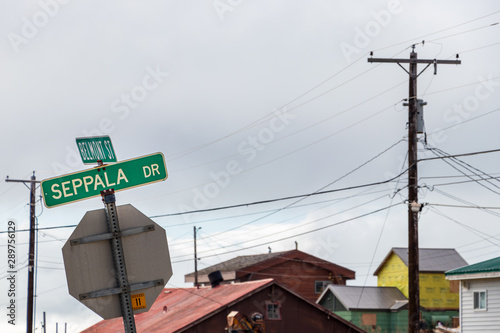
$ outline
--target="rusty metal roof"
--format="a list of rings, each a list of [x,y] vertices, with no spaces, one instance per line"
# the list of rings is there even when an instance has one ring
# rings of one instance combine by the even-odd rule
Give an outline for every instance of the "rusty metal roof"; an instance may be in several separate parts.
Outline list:
[[[275,282],[271,279],[255,281],[223,285],[213,288],[209,287],[191,288],[165,288],[159,296],[149,311],[135,315],[136,327],[138,331],[145,332],[155,332],[170,333],[185,329],[195,325],[220,309],[252,294]],[[123,324],[123,319],[121,317],[108,320],[104,320],[86,329],[81,333],[122,333],[124,329]]]
[[[249,297],[275,285],[309,305],[324,313],[327,319],[333,318],[341,325],[345,325],[350,332],[366,333],[364,330],[315,303],[304,298],[272,279],[265,279],[240,283],[220,285],[215,288],[208,287],[192,288],[165,288],[152,306],[149,311],[135,315],[136,328],[138,332],[146,332],[177,333],[184,332],[226,309],[242,302]],[[120,333],[124,332],[123,319],[119,318],[104,320],[86,329],[81,333]]]

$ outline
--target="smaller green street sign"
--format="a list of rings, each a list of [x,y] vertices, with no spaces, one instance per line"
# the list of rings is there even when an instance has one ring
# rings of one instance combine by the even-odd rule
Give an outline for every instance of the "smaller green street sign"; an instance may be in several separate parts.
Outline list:
[[[108,189],[113,189],[119,191],[148,184],[165,180],[168,176],[164,157],[162,153],[157,153],[124,161],[114,164],[101,166],[91,169],[43,180],[41,185],[45,206],[49,208],[86,199],[100,195],[101,191]]]
[[[96,136],[92,137],[86,137],[76,138],[76,143],[80,153],[80,155],[84,164],[94,164],[101,160],[104,163],[115,162],[117,161],[115,153],[109,136]]]

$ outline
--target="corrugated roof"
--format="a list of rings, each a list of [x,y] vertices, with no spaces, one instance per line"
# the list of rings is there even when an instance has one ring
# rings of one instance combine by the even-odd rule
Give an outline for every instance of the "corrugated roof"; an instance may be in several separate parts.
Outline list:
[[[446,271],[467,265],[467,263],[455,249],[449,249],[429,248],[431,249],[419,248],[419,272],[430,272],[443,273]],[[392,248],[389,253],[375,272],[374,275],[377,275],[379,271],[393,252],[396,255],[408,266],[408,248]]]
[[[165,288],[152,306],[149,311],[134,315],[137,332],[158,332],[165,333],[184,332],[216,314],[243,301],[247,298],[265,289],[275,285],[309,305],[326,314],[326,318],[332,318],[345,325],[353,332],[366,332],[353,324],[295,293],[272,279],[265,279],[253,281],[221,285],[215,288],[208,287],[192,288]],[[81,333],[122,333],[124,329],[123,320],[119,318],[104,320],[86,329]]]
[[[463,267],[452,270],[445,273],[447,275],[473,274],[484,273],[500,272],[500,257],[499,257],[481,262]]]
[[[328,287],[320,298],[324,297],[328,291],[334,294],[337,299],[343,304],[345,308],[349,310],[358,309],[362,309],[366,310],[370,309],[377,310],[385,310],[398,309],[405,305],[408,301],[398,288],[394,287],[366,287],[354,286],[332,285],[328,285]]]
[[[191,288],[166,288],[159,296],[149,311],[135,315],[136,327],[139,332],[155,332],[170,333],[196,324],[214,312],[273,283],[273,279],[266,279],[255,281],[223,285],[213,288],[209,287]],[[85,330],[81,333],[107,332],[105,333],[122,333],[124,328],[122,317],[106,320],[104,320]]]

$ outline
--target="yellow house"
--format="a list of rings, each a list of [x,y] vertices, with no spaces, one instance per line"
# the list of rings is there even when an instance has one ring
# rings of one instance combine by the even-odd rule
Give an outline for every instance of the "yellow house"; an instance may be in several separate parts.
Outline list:
[[[444,273],[446,271],[466,266],[467,262],[453,249],[419,249],[419,276],[420,298],[420,306],[429,311],[458,311],[459,307],[459,287],[456,282],[447,280]],[[397,287],[408,298],[408,248],[392,248],[388,254],[377,269],[374,274],[378,279],[378,286],[386,286]]]

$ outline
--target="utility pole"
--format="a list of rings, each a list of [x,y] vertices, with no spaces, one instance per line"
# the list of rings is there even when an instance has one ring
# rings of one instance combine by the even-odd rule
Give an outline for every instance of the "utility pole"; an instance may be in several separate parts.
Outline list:
[[[22,180],[12,179],[6,178],[6,182],[18,182],[25,184],[30,181],[30,217],[29,246],[28,269],[28,286],[27,309],[27,333],[33,333],[34,301],[34,293],[35,259],[35,222],[36,218],[35,211],[36,199],[35,195],[36,189],[36,184],[41,182],[40,181],[36,181],[35,172],[33,170],[33,174],[30,180]]]
[[[46,333],[46,313],[44,310],[43,315],[43,324],[42,329],[43,327],[43,333]]]
[[[409,59],[373,58],[368,58],[368,62],[373,63],[396,63],[409,74],[409,93],[408,104],[409,108],[408,133],[408,263],[409,302],[408,327],[408,333],[417,333],[419,330],[419,322],[420,318],[419,313],[420,300],[419,295],[419,254],[418,231],[418,214],[422,206],[418,202],[417,143],[417,77],[432,64],[434,64],[434,74],[437,74],[437,64],[461,64],[461,60],[418,59],[415,50],[415,45],[412,45],[412,51]],[[428,64],[421,72],[417,74],[417,63]],[[409,72],[400,64],[403,63],[409,63]]]
[[[197,255],[197,231],[202,228],[200,227],[198,228],[197,229],[195,225],[193,228],[194,234],[194,269],[195,267],[194,278],[195,278],[194,285],[197,288],[199,288],[198,282],[198,278],[197,261],[198,260]]]

